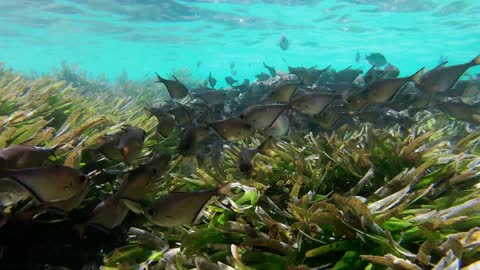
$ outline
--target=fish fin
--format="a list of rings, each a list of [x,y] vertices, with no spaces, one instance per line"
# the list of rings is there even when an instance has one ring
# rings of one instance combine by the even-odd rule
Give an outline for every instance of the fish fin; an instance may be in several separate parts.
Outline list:
[[[14,182],[15,182],[27,190],[36,200],[42,204],[43,203],[45,203],[45,199],[44,201],[43,198],[41,198],[39,194],[29,186],[24,183],[19,179],[15,177],[13,177],[7,174],[8,175],[4,177],[14,180]]]
[[[121,197],[120,202],[121,200],[124,204],[126,206],[133,212],[136,214],[143,214],[144,211],[142,206],[140,203],[133,201],[129,199],[124,198],[122,199]]]
[[[351,65],[342,70],[340,71],[344,71],[350,69],[351,69],[352,66]]]
[[[232,185],[231,183],[227,183],[217,188],[217,190],[218,194],[226,196],[231,196],[235,195],[231,192]]]
[[[177,82],[181,83],[174,74],[173,76],[172,74],[172,76]]]
[[[423,72],[425,69],[425,67],[422,68],[408,78],[412,81],[416,83],[414,84],[420,84],[420,79],[423,74]]]
[[[155,72],[156,76],[157,76],[157,80],[156,83],[162,83],[166,80],[162,78],[159,74]]]
[[[480,55],[479,55],[476,57],[470,62],[471,66],[473,66],[480,65]]]
[[[445,61],[441,63],[431,70],[434,70],[442,67],[448,63],[448,59],[447,61]]]
[[[129,150],[128,147],[124,146],[125,147],[120,148],[121,154],[122,155],[125,166],[128,166],[129,165],[128,154]]]
[[[271,124],[266,127],[267,128],[271,127],[276,121],[284,112],[289,110],[291,107],[292,101],[294,100],[290,101],[288,101],[290,102],[286,104],[285,108],[281,110],[281,111],[273,120]]]
[[[145,114],[148,120],[149,119],[151,118],[153,114],[152,109],[148,107],[144,107],[143,109]]]

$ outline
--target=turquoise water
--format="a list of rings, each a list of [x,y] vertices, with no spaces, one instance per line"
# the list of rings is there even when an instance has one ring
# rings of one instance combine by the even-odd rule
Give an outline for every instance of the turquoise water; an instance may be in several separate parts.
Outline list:
[[[22,0],[10,1],[2,0],[0,4],[0,61],[13,68],[27,73],[33,71],[40,73],[49,71],[66,61],[95,76],[101,74],[114,78],[125,69],[130,78],[137,79],[152,75],[153,71],[169,74],[172,69],[189,68],[196,78],[205,78],[210,71],[217,79],[234,74],[236,78],[246,78],[253,79],[255,74],[265,70],[262,61],[284,71],[287,66],[315,66],[322,67],[332,64],[334,68],[341,69],[350,66],[368,68],[364,55],[370,52],[382,52],[389,62],[399,67],[403,74],[411,73],[423,66],[434,67],[444,56],[453,64],[469,61],[480,53],[480,0],[447,1],[443,0],[323,0],[265,0],[261,1],[245,0],[137,0]],[[290,47],[285,51],[281,50],[278,43],[282,33],[290,40]],[[357,64],[354,59],[358,51],[362,57]],[[480,73],[478,69],[470,69],[469,73]]]

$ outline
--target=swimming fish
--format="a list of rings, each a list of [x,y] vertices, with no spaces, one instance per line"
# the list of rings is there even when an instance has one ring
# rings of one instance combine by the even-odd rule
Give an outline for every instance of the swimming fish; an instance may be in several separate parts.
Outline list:
[[[385,73],[385,71],[374,66],[372,66],[365,74],[363,77],[366,84],[367,84],[381,78]]]
[[[156,177],[160,177],[167,169],[171,160],[171,154],[170,154],[166,152],[158,152],[152,156],[140,165],[140,167],[145,167],[151,169],[152,169],[153,175]]]
[[[186,156],[190,156],[195,155],[198,148],[198,144],[204,140],[208,135],[208,127],[205,125],[190,125],[183,129],[180,135],[180,141],[177,149],[181,155]]]
[[[124,200],[127,206],[134,212],[138,214],[143,214],[150,223],[165,227],[172,227],[193,224],[196,218],[197,218],[207,202],[214,196],[222,195],[229,196],[230,194],[230,184],[226,184],[216,189],[190,192],[173,192],[159,198],[146,208],[137,203],[129,200]]]
[[[217,80],[213,77],[211,76],[211,72],[210,72],[208,77],[208,81],[210,85],[210,87],[214,88],[217,82]]]
[[[290,125],[289,127],[290,122],[288,117],[284,114],[281,114],[277,119],[271,126],[263,130],[262,133],[265,137],[271,137],[276,138],[287,135],[290,129]]]
[[[291,107],[296,110],[302,113],[309,115],[313,115],[321,113],[324,110],[334,101],[340,97],[339,95],[335,95],[315,92],[308,92],[302,94],[291,102]]]
[[[166,115],[157,116],[158,123],[156,127],[156,130],[158,134],[165,138],[169,137],[171,135],[177,124],[175,118],[172,114],[164,114]]]
[[[239,118],[244,120],[248,122],[255,130],[259,130],[264,129],[271,126],[276,120],[284,111],[288,109],[289,105],[287,104],[270,104],[266,105],[252,105],[246,108],[240,116]]]
[[[350,65],[349,67],[335,73],[334,77],[334,81],[337,82],[343,82],[352,83],[359,75],[363,73],[364,72],[360,69],[352,69]]]
[[[207,91],[204,91],[206,92],[191,94],[195,97],[198,98],[203,101],[207,104],[213,105],[217,105],[224,104],[226,99],[226,92],[222,90],[211,90]]]
[[[248,176],[249,175],[250,175],[253,169],[252,160],[257,153],[264,154],[264,155],[268,154],[267,151],[273,147],[273,143],[274,141],[273,137],[268,137],[268,138],[255,148],[243,148],[239,154],[238,161],[238,166],[239,170]]]
[[[175,104],[177,105],[173,107],[168,109],[167,111],[175,117],[176,122],[180,125],[187,125],[191,124],[193,120],[192,113],[190,108],[182,104]]]
[[[226,77],[225,78],[225,82],[231,86],[237,82],[238,81],[234,79],[230,76]]]
[[[249,137],[253,135],[255,131],[252,126],[246,121],[236,117],[231,117],[226,119],[209,122],[206,123],[208,127],[214,129],[216,133],[226,141],[235,141],[242,140]]]
[[[439,108],[453,117],[459,120],[480,124],[480,104],[467,104],[460,101],[451,100],[449,101],[439,101]]]
[[[129,126],[123,126],[122,130],[112,135],[106,137],[104,142],[93,151],[98,152],[102,154],[111,160],[118,161],[122,159],[125,165],[129,165],[131,161],[138,157],[141,152],[146,135],[146,132],[142,129],[137,127]]]
[[[254,76],[257,78],[257,81],[264,81],[268,79],[269,78],[271,77],[267,74],[263,72],[260,73]]]
[[[445,62],[441,64],[435,68],[425,73],[420,80],[421,81],[417,84],[418,88],[427,93],[442,92],[450,89],[456,82],[465,71],[471,67],[478,65],[480,65],[480,54],[471,61],[467,63],[453,66],[444,67]]]
[[[377,67],[381,67],[388,63],[385,57],[385,56],[379,53],[372,53],[365,57],[368,62],[372,65]]]
[[[290,43],[286,36],[285,35],[281,35],[280,39],[279,40],[279,44],[280,48],[284,51],[288,49],[290,45]]]
[[[159,74],[155,73],[158,79],[157,83],[163,83],[167,89],[171,98],[179,99],[183,98],[187,96],[189,91],[188,90],[185,85],[180,82],[175,76],[173,76],[174,80],[169,80],[162,78]]]
[[[48,148],[34,146],[18,145],[14,145],[0,150],[0,169],[21,169],[25,168],[40,167],[50,156],[55,155],[56,147]]]
[[[359,63],[360,59],[361,59],[360,52],[357,51],[355,55],[355,62],[358,63]]]
[[[276,71],[274,67],[273,66],[269,66],[267,65],[263,62],[264,67],[268,69],[271,77],[275,77],[276,75]]]
[[[0,170],[0,178],[8,178],[13,180],[28,191],[34,199],[40,203],[61,201],[66,200],[80,193],[88,183],[88,177],[77,170],[65,166],[57,165],[56,166],[31,168],[12,170]]]
[[[264,95],[260,101],[262,103],[267,101],[270,102],[275,103],[273,102],[284,103],[289,102],[292,97],[295,93],[298,88],[302,83],[298,81],[299,82],[283,82],[274,87],[274,88]]]
[[[97,226],[108,231],[120,225],[128,214],[129,208],[125,205],[123,201],[116,196],[109,196],[104,200],[97,205],[92,212],[86,224],[82,226],[91,225]]]

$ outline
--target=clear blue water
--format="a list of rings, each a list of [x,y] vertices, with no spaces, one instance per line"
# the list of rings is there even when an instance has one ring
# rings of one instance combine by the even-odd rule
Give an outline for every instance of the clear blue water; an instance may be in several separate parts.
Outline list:
[[[389,62],[399,67],[403,74],[411,73],[423,66],[434,67],[441,57],[446,57],[453,64],[469,61],[480,53],[480,0],[326,0],[322,1],[308,0],[138,0],[0,0],[0,61],[13,68],[27,73],[31,71],[46,72],[66,61],[93,75],[104,74],[113,79],[124,70],[134,79],[152,75],[153,71],[169,74],[172,69],[189,68],[195,77],[204,78],[211,72],[219,79],[232,74],[231,63],[235,65],[233,69],[234,77],[253,79],[255,74],[265,70],[262,61],[286,71],[287,64],[291,66],[315,66],[322,67],[332,64],[334,68],[341,69],[351,65],[358,67],[369,68],[363,56],[370,52],[382,52]],[[287,51],[280,50],[278,40],[283,33],[291,43]],[[358,51],[362,60],[357,64],[354,59]],[[477,67],[468,72],[480,73]]]

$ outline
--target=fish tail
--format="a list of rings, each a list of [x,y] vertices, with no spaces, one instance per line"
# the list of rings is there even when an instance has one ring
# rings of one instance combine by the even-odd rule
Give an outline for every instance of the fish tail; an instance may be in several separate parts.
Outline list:
[[[423,74],[423,72],[425,68],[424,66],[423,68],[422,68],[415,73],[409,77],[410,80],[414,82],[416,83],[414,84],[420,84],[420,79]]]
[[[480,55],[478,55],[478,56],[474,58],[471,62],[471,66],[473,66],[480,65]]]
[[[166,80],[162,78],[159,74],[155,72],[156,77],[157,75],[157,79],[156,83],[162,83]]]
[[[231,196],[233,196],[233,193],[231,191],[232,185],[231,183],[227,183],[217,188],[216,192],[220,195]]]

